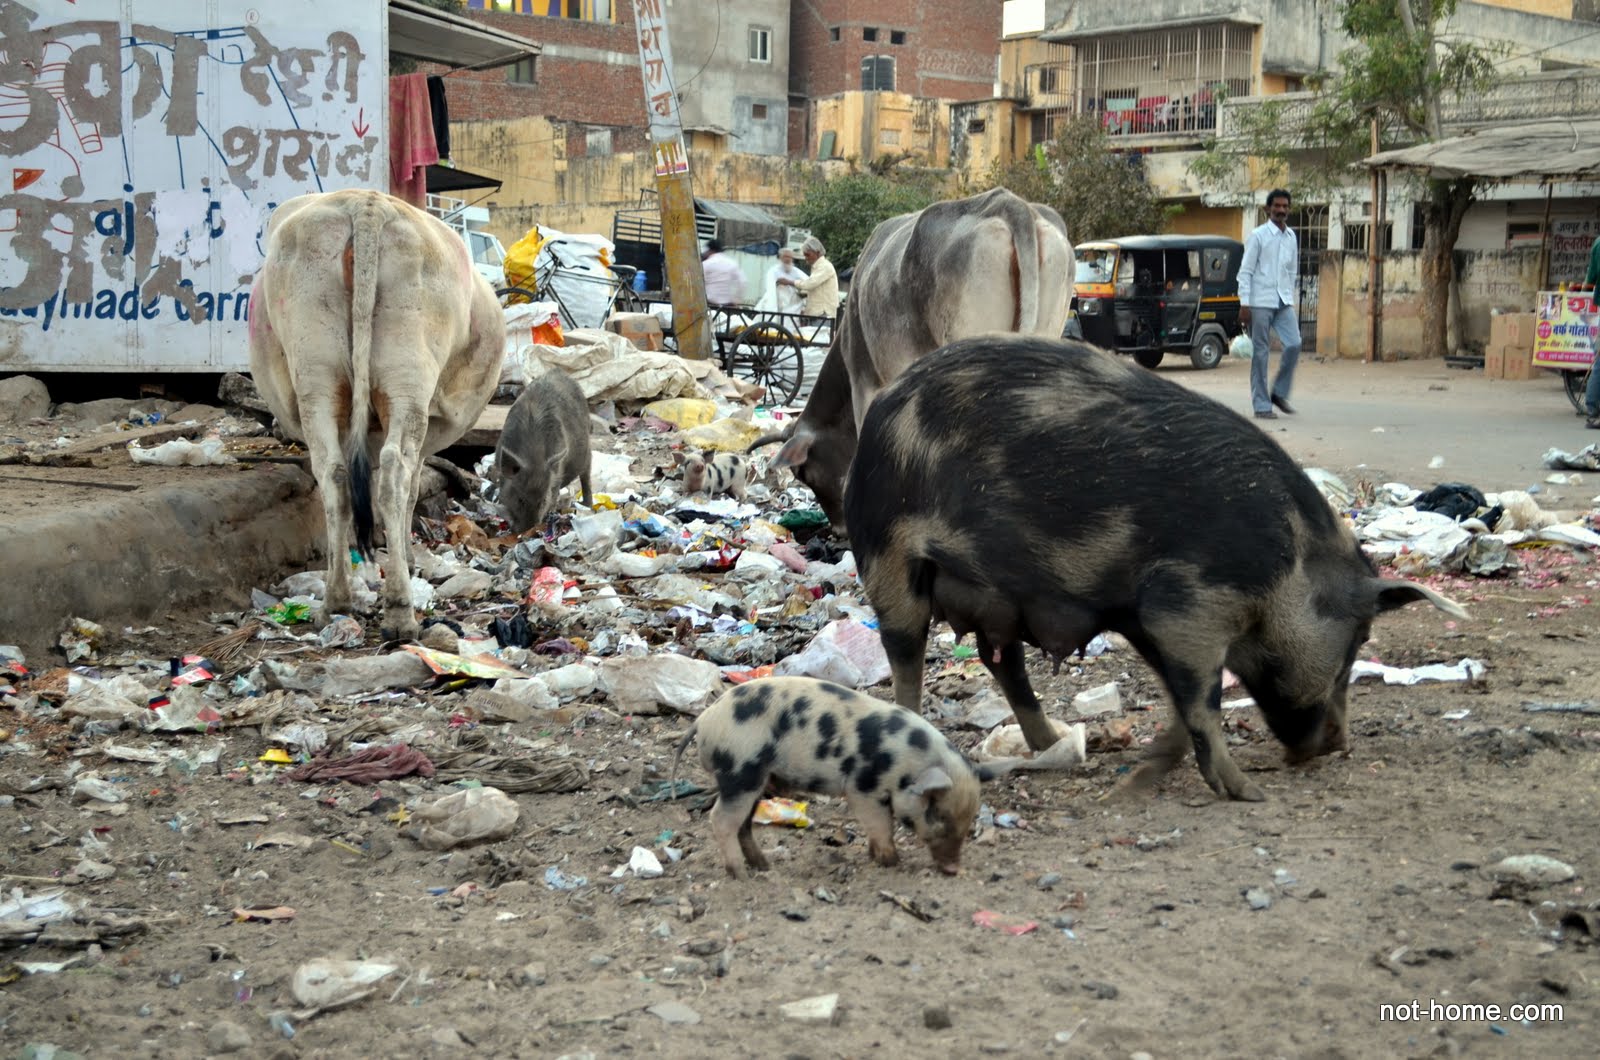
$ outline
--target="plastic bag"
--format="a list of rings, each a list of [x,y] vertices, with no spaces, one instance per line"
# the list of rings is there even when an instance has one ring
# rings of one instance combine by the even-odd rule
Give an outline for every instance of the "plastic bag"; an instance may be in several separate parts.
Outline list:
[[[889,664],[877,630],[852,620],[842,619],[829,624],[799,653],[780,660],[775,669],[777,675],[814,677],[854,688],[868,687],[886,680],[890,675]]]
[[[747,447],[764,433],[763,429],[749,420],[728,417],[696,426],[682,432],[683,441],[686,447],[737,453],[744,453]]]
[[[681,430],[711,423],[715,419],[718,410],[715,402],[709,400],[692,398],[671,398],[648,403],[640,410],[643,414],[653,416],[670,423]]]
[[[128,445],[128,452],[135,463],[171,466],[196,466],[233,464],[235,460],[224,452],[224,442],[219,438],[207,438],[198,443],[185,439],[175,439],[152,448],[146,449],[134,444]]]
[[[654,713],[661,706],[697,715],[721,689],[723,680],[720,668],[714,663],[671,653],[644,656],[615,656],[601,662],[600,672],[610,698],[618,708],[639,713]]]
[[[415,838],[424,849],[443,850],[470,843],[508,838],[514,830],[520,813],[518,804],[502,791],[494,787],[464,788],[414,812],[413,819],[420,823]]]
[[[1251,359],[1253,355],[1253,342],[1247,334],[1241,333],[1232,340],[1229,346],[1229,352],[1231,356],[1241,359]]]
[[[333,960],[324,958],[306,962],[297,968],[292,978],[291,989],[296,1001],[302,1006],[318,1009],[328,1009],[362,999],[372,993],[372,985],[396,971],[398,966],[372,961]]]

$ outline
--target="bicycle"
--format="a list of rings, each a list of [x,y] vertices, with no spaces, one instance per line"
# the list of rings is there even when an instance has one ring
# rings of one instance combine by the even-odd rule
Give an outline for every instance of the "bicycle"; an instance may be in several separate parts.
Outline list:
[[[1590,375],[1594,370],[1593,366],[1588,368],[1558,369],[1563,378],[1565,392],[1576,413],[1581,416],[1586,415],[1587,411],[1585,406],[1587,385]]]
[[[558,307],[563,328],[579,327],[577,317],[561,293],[556,281],[559,275],[564,281],[606,286],[608,293],[597,327],[614,312],[642,313],[647,311],[646,304],[631,287],[638,269],[620,264],[611,266],[611,276],[604,276],[572,268],[560,256],[552,246],[548,250],[553,262],[542,274],[536,273],[533,288],[515,283],[495,290],[502,308],[542,301],[554,302]]]

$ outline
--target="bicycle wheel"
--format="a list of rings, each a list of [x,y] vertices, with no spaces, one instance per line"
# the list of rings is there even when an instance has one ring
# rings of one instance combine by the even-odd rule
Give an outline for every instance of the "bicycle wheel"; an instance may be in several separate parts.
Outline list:
[[[649,310],[644,300],[630,288],[625,287],[619,290],[613,306],[613,311],[620,313],[647,313]]]
[[[1562,370],[1563,383],[1568,398],[1578,415],[1586,415],[1585,401],[1586,390],[1591,369],[1585,370]]]
[[[804,362],[798,338],[777,321],[765,320],[748,326],[735,333],[728,346],[730,373],[766,387],[768,404],[788,404],[794,401],[799,392],[804,377]]]
[[[519,286],[511,286],[497,289],[496,294],[503,309],[511,306],[528,304],[536,300],[535,292],[527,288]]]

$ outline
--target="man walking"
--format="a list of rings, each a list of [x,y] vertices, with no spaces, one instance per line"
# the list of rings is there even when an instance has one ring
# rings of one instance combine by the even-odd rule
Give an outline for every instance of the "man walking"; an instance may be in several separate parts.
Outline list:
[[[1590,369],[1585,394],[1586,428],[1600,430],[1600,342],[1595,342],[1591,335],[1591,343],[1597,348]],[[1600,293],[1596,286],[1600,281],[1600,238],[1597,238],[1592,247],[1585,279],[1590,299],[1595,300]]]
[[[708,243],[702,260],[705,278],[704,282],[707,301],[710,306],[736,306],[744,304],[745,277],[739,265],[725,253],[719,241],[712,239]]]
[[[1239,273],[1240,323],[1249,329],[1253,350],[1251,365],[1251,398],[1256,419],[1277,419],[1273,406],[1287,414],[1295,413],[1288,400],[1302,343],[1296,312],[1298,265],[1298,239],[1286,223],[1291,201],[1290,193],[1282,188],[1269,191],[1266,202],[1268,221],[1255,228],[1247,238]],[[1281,364],[1269,391],[1268,381],[1269,336],[1276,331],[1283,348]]]

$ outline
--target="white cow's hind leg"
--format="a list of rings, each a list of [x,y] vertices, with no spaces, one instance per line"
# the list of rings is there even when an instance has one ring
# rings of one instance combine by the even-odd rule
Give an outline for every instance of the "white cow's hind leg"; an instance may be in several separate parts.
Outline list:
[[[376,508],[385,533],[389,563],[384,582],[384,612],[382,632],[387,639],[415,639],[420,629],[410,600],[410,523],[418,497],[422,459],[421,450],[428,422],[426,409],[392,407],[388,433],[379,456],[376,478]]]
[[[350,474],[340,442],[337,422],[332,407],[303,408],[302,420],[313,474],[322,497],[326,523],[327,558],[326,589],[320,622],[324,624],[336,614],[351,612],[352,600],[349,554],[349,536],[352,523],[350,483]]]

